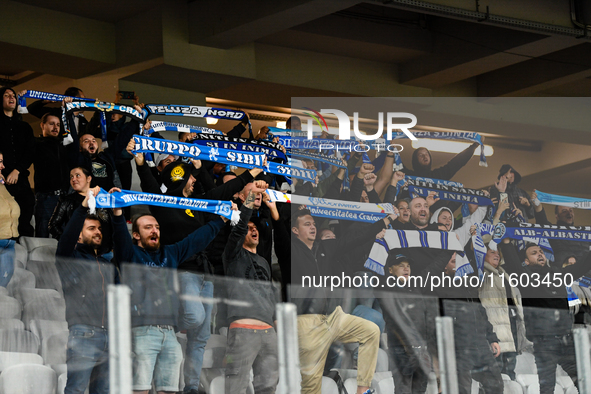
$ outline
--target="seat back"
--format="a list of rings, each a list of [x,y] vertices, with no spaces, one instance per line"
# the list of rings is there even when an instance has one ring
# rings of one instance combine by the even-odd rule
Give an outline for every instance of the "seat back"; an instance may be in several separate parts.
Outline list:
[[[0,351],[0,372],[9,367],[20,364],[36,364],[43,365],[43,360],[41,356],[37,354],[27,353],[12,352],[8,352]]]
[[[43,365],[33,364],[19,364],[5,369],[0,376],[0,391],[4,394],[54,394],[57,386],[57,377],[53,369]]]
[[[54,246],[50,246],[48,245],[44,246],[40,246],[30,251],[29,250],[28,260],[33,261],[41,261],[47,263],[55,264],[56,256],[57,244]]]
[[[50,297],[51,298],[35,298],[24,305],[22,319],[25,324],[26,329],[31,330],[31,320],[46,320],[65,321],[65,302],[63,299]]]
[[[46,364],[50,365],[57,364],[65,364],[67,357],[67,347],[69,332],[70,331],[66,330],[55,333],[52,335],[43,339],[41,349],[41,354]]]
[[[36,281],[36,288],[43,289],[53,289],[57,291],[63,295],[61,279],[60,278],[55,264],[41,261],[29,260],[27,266],[27,270],[31,272],[35,275]]]
[[[32,332],[21,330],[14,330],[0,329],[0,351],[11,352],[32,353],[37,354],[39,349],[39,343],[37,338]]]
[[[0,329],[19,330],[23,330],[25,329],[24,324],[21,320],[12,318],[0,318]]]
[[[22,307],[20,302],[16,299],[12,297],[8,296],[0,296],[0,318],[7,319],[19,319],[20,321],[22,311]]]
[[[51,238],[41,238],[21,236],[18,243],[25,247],[28,252],[29,252],[38,247],[43,246],[52,246],[57,248],[58,240]]]
[[[13,297],[23,288],[35,288],[36,283],[34,274],[24,269],[18,268],[15,267],[13,275],[10,281],[7,286],[8,294]]]

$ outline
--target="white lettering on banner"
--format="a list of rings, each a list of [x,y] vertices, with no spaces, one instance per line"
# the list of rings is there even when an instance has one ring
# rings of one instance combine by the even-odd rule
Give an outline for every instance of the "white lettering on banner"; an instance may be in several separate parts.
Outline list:
[[[235,119],[239,120],[239,119],[243,118],[244,114],[241,112],[232,111],[228,110],[220,110],[211,108],[207,110],[207,115],[205,116],[213,116],[226,117]]]
[[[154,151],[171,154],[176,156],[197,157],[201,154],[201,150],[196,146],[192,145],[171,143],[164,140],[134,137],[136,143],[135,150],[150,151]]]
[[[262,159],[260,155],[245,154],[238,152],[229,151],[227,155],[228,160],[233,162],[247,164],[247,165],[262,166]]]

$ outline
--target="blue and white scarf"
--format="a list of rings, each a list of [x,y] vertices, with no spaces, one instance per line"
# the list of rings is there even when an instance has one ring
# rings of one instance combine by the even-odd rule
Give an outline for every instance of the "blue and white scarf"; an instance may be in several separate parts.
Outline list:
[[[220,108],[216,108],[201,106],[177,105],[147,104],[145,107],[147,114],[146,118],[151,115],[179,116],[206,118],[205,117],[211,118],[233,120],[242,121],[240,120],[248,119],[247,115],[243,111]],[[250,138],[253,138],[252,127],[249,119],[248,124]]]
[[[90,110],[91,111],[98,111],[104,113],[116,113],[130,118],[137,121],[139,124],[139,132],[143,129],[144,118],[142,112],[140,112],[133,107],[120,104],[96,101],[85,101],[77,100],[66,104],[62,111],[62,120],[64,123],[64,127],[66,134],[63,141],[64,146],[73,142],[71,135],[70,126],[68,120],[68,115],[73,112]],[[106,119],[105,119],[103,131],[103,138],[106,139]],[[101,119],[103,119],[103,115],[101,115]]]
[[[478,165],[488,167],[484,153],[484,146],[482,142],[482,137],[478,133],[474,132],[439,132],[417,131],[413,131],[413,135],[418,138],[438,139],[447,140],[464,140],[480,144],[481,151],[480,156],[480,161]],[[405,133],[401,132],[392,133],[392,140],[399,139],[408,138]]]
[[[244,152],[252,152],[265,153],[269,159],[280,159],[283,163],[287,163],[287,156],[281,149],[280,145],[271,141],[265,140],[256,140],[244,138],[234,138],[223,135],[211,134],[199,134],[191,142],[195,144]]]
[[[536,193],[540,202],[548,204],[555,205],[565,206],[582,209],[591,209],[591,200],[582,198],[565,196],[552,194],[536,191]]]
[[[374,223],[379,220],[394,212],[393,206],[387,203],[379,204],[366,203],[337,200],[302,196],[278,192],[270,189],[266,191],[272,201],[305,205],[311,212],[312,216],[325,218]]]
[[[78,101],[95,101],[94,99],[69,96],[53,93],[31,90],[27,90],[23,96],[19,95],[18,100],[18,107],[17,112],[21,114],[27,114],[28,112],[26,102],[26,98],[38,99],[43,100],[56,102],[60,102],[66,98],[72,98]]]
[[[101,191],[94,199],[96,208],[122,208],[135,205],[148,205],[179,209],[186,209],[210,213],[222,216],[230,220],[233,225],[237,224],[240,218],[239,211],[232,210],[232,202],[228,201],[210,200],[203,200],[183,197],[155,194],[124,190],[110,194],[101,189]],[[92,203],[89,202],[89,208]]]
[[[159,121],[152,121],[150,129],[144,130],[143,135],[149,136],[151,134],[156,131],[158,132],[165,131],[172,131],[182,133],[194,133],[201,134],[199,133],[214,134],[223,135],[223,133],[218,130],[200,126],[189,125],[178,123]]]
[[[363,266],[379,274],[385,275],[384,269],[390,250],[402,248],[409,248],[420,247],[463,252],[463,248],[454,234],[443,231],[400,230],[386,230],[385,235],[382,239],[376,239],[370,252],[369,257]]]
[[[196,144],[171,141],[162,139],[150,138],[135,135],[134,138],[136,145],[133,152],[154,153],[160,153],[170,155],[217,162],[228,165],[249,168],[260,168],[270,173],[315,182],[316,178],[316,171],[297,168],[282,164],[268,161],[267,166],[263,166],[265,153],[245,153],[226,149],[196,145]]]
[[[490,199],[486,195],[483,191],[461,187],[454,186],[422,181],[408,177],[407,180],[409,193],[426,198],[431,190],[436,192],[435,196],[443,200],[453,201],[457,202],[481,205],[494,205]]]
[[[520,223],[520,227],[506,227],[502,222],[494,226],[493,235],[493,240],[498,243],[503,239],[508,237],[515,239],[540,238],[555,239],[573,241],[582,241],[591,242],[591,226],[571,226],[545,225],[526,223]]]
[[[318,161],[324,163],[326,163],[339,168],[347,168],[347,166],[342,163],[342,161],[335,157],[326,155],[319,153],[315,153],[303,151],[292,151],[290,155],[295,158],[302,159],[306,159],[314,161]]]

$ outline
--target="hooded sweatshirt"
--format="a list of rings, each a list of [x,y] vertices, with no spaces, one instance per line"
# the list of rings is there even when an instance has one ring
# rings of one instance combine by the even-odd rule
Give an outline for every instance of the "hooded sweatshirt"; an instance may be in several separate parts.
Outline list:
[[[450,180],[464,165],[466,165],[473,155],[475,150],[480,145],[474,143],[452,158],[449,162],[442,166],[433,170],[431,169],[432,165],[432,159],[431,154],[429,151],[430,163],[426,166],[419,164],[417,153],[418,149],[413,152],[412,160],[413,170],[405,167],[403,171],[408,175],[446,180]]]

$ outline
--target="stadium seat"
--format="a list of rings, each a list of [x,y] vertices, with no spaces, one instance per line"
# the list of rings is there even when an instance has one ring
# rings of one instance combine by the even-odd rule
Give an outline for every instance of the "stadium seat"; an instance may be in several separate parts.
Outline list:
[[[376,367],[376,372],[386,372],[390,371],[389,366],[389,358],[387,352],[383,349],[378,349],[378,355]]]
[[[41,343],[41,356],[43,357],[45,364],[49,365],[58,364],[65,364],[67,356],[67,347],[69,332],[67,329],[65,331],[61,331],[47,337],[45,337]]]
[[[26,248],[21,245],[17,243],[15,243],[15,267],[20,267],[18,268],[26,269],[28,261],[28,252]]]
[[[0,296],[0,318],[7,319],[21,319],[22,307],[19,301],[13,297],[7,296]]]
[[[58,377],[62,375],[67,373],[67,364],[50,364],[52,365],[47,365],[49,366],[55,371]]]
[[[28,260],[33,261],[39,261],[47,263],[55,264],[56,259],[55,255],[57,247],[57,246],[40,246],[30,251],[29,250]]]
[[[335,381],[332,379],[328,377],[323,376],[322,379],[322,384],[321,393],[324,394],[339,394],[339,390],[337,385]]]
[[[52,289],[57,290],[61,294],[63,294],[62,288],[62,284],[55,264],[40,261],[30,260],[27,265],[27,270],[31,272],[35,275],[36,281],[36,288],[43,289]]]
[[[48,320],[65,321],[65,301],[60,298],[36,298],[25,304],[23,309],[22,320],[25,324],[26,329],[30,330],[31,320]]]
[[[539,383],[537,373],[535,374],[519,374],[516,376],[516,380],[522,387],[524,393],[529,394],[536,394],[540,391],[539,387]],[[563,388],[557,383],[555,387],[554,394],[563,394],[564,392]]]
[[[224,360],[227,344],[227,339],[225,336],[214,334],[212,334],[209,339],[206,345],[205,352],[204,350],[203,364],[202,368],[224,368]]]
[[[0,296],[7,296],[9,295],[8,292],[7,288],[5,287],[0,286]]]
[[[224,394],[225,392],[225,377],[223,376],[218,376],[212,380],[208,393],[211,394]],[[254,394],[254,389],[251,382],[249,385],[246,391],[247,394]],[[334,393],[338,394],[338,391]],[[321,392],[324,393],[324,390]]]
[[[378,381],[374,384],[371,385],[374,389],[376,394],[390,394],[394,393],[395,387],[394,381],[392,377],[382,379]]]
[[[6,352],[0,351],[0,372],[9,367],[20,364],[36,364],[43,365],[43,361],[42,357],[37,354],[28,353],[10,352]]]
[[[13,297],[18,290],[22,288],[35,288],[36,283],[34,274],[24,269],[19,268],[15,268],[14,273],[8,285],[7,286],[8,294]]]
[[[535,359],[532,353],[524,352],[517,356],[516,361],[515,374],[537,374],[537,368],[535,363]]]
[[[51,289],[25,288],[23,288],[16,292],[15,297],[17,299],[24,305],[33,300],[39,298],[63,298],[58,291]]]
[[[51,238],[40,238],[21,236],[19,239],[19,243],[26,248],[28,252],[29,252],[38,247],[43,246],[52,246],[57,249],[58,240]]]
[[[357,389],[357,379],[356,377],[354,378],[349,378],[345,380],[344,385],[348,393],[356,393]]]
[[[54,394],[57,386],[57,377],[54,371],[47,366],[35,364],[19,364],[5,369],[0,376],[0,391],[4,394]]]
[[[523,390],[522,386],[518,383],[514,381],[508,380],[504,380],[504,394],[523,394]]]
[[[24,324],[20,319],[10,319],[0,318],[0,329],[19,330],[23,330],[25,329]]]
[[[39,349],[39,343],[36,336],[32,332],[21,330],[12,330],[0,329],[0,351],[11,352],[32,353],[37,354]]]
[[[66,331],[68,330],[68,326],[67,322],[63,321],[43,320],[32,320],[30,326],[31,331],[35,334],[42,344],[43,339],[47,338],[56,333]]]
[[[57,387],[56,394],[64,394],[64,392],[67,380],[67,373],[63,373],[59,375],[57,383]]]

